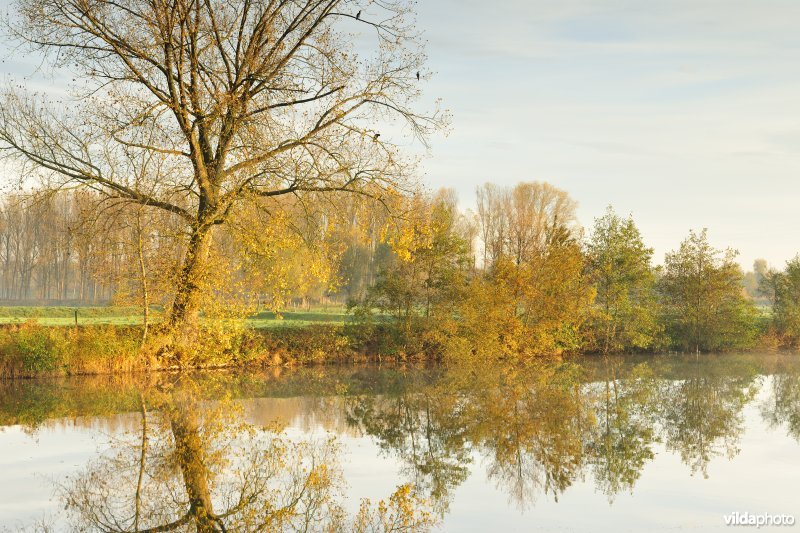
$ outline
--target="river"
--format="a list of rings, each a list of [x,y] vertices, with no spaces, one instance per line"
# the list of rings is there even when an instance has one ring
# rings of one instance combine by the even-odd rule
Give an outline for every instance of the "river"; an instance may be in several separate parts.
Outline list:
[[[800,356],[775,354],[687,356],[621,356],[540,363],[510,368],[476,364],[468,368],[344,366],[283,369],[252,373],[218,372],[0,381],[0,522],[8,531],[141,530],[160,527],[176,530],[352,530],[369,521],[386,529],[387,518],[400,517],[419,528],[449,531],[725,531],[732,512],[800,518]]]

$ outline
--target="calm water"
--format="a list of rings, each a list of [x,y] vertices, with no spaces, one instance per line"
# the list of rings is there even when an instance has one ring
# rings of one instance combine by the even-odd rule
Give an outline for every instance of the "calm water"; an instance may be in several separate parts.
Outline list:
[[[187,376],[164,375],[122,379],[101,378],[0,383],[0,522],[9,530],[133,530],[172,524],[187,528],[197,501],[205,501],[229,528],[257,529],[290,508],[304,513],[314,531],[337,513],[348,529],[363,497],[375,502],[389,497],[399,485],[414,484],[420,507],[439,520],[439,531],[588,531],[727,530],[723,516],[733,512],[792,514],[800,521],[800,357],[785,355],[720,356],[623,357],[534,366],[526,369],[467,369],[329,368],[242,375],[216,373]],[[300,522],[287,519],[282,528],[299,527]]]

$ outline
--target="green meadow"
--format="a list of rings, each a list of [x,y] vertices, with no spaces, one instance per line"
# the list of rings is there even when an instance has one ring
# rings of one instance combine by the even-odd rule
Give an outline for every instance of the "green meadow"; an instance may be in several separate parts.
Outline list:
[[[0,307],[0,324],[11,324],[32,321],[44,326],[75,326],[75,314],[77,310],[77,325],[113,325],[128,326],[142,324],[143,316],[140,308],[99,306],[93,307],[22,306]],[[283,311],[279,314],[267,311],[261,312],[247,319],[247,324],[254,328],[297,327],[318,324],[343,324],[353,318],[345,312],[344,306],[322,306],[304,310]],[[150,323],[156,323],[161,319],[162,313],[161,309],[153,309]]]

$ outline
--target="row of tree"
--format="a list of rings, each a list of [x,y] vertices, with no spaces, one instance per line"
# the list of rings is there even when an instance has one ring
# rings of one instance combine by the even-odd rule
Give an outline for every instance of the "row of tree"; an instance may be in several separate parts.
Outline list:
[[[98,261],[114,260],[114,253],[100,245],[91,233],[80,231],[78,226],[84,209],[83,199],[85,195],[76,194],[68,198],[61,197],[27,205],[15,196],[4,198],[0,207],[0,297],[4,300],[18,300],[95,301],[109,298],[109,288],[98,281]]]
[[[187,235],[190,231],[179,217],[114,199],[88,190],[47,191],[35,190],[26,194],[7,195],[0,200],[0,300],[10,303],[101,304],[107,303],[167,305],[186,250]],[[334,210],[322,196],[300,198],[275,198],[256,209],[242,209],[216,237],[212,268],[204,282],[214,298],[229,304],[239,296],[273,309],[280,309],[291,303],[328,301],[359,297],[373,281],[378,267],[392,251],[386,241],[386,226],[391,223],[387,205],[354,197],[341,197]],[[400,213],[405,208],[398,204],[391,210]]]
[[[676,251],[668,253],[662,266],[653,265],[653,250],[647,246],[633,220],[608,210],[586,233],[575,218],[575,203],[567,193],[547,183],[532,182],[504,188],[490,183],[478,188],[476,211],[460,212],[455,194],[449,190],[396,198],[392,204],[349,196],[330,211],[324,197],[271,200],[271,210],[243,209],[218,233],[207,283],[216,303],[204,311],[246,314],[262,307],[280,309],[293,301],[348,300],[365,323],[387,315],[397,318],[396,333],[404,350],[446,345],[453,352],[537,354],[588,351],[608,353],[635,350],[707,351],[744,348],[753,344],[768,320],[763,302],[774,303],[771,330],[782,343],[795,344],[800,337],[800,258],[789,262],[784,272],[771,271],[758,260],[753,273],[743,274],[732,250],[717,250],[710,245],[705,231],[691,233]],[[8,196],[0,207],[0,294],[7,300],[111,301],[142,306],[146,313],[153,304],[167,305],[185,253],[186,229],[180,218],[85,191],[69,191],[33,197]]]
[[[506,188],[487,185],[479,191],[476,217],[460,215],[449,195],[415,196],[414,161],[402,147],[448,128],[449,115],[438,106],[420,110],[426,59],[410,0],[365,3],[347,0],[274,2],[116,1],[19,0],[7,26],[16,51],[42,56],[45,66],[74,81],[57,94],[40,94],[20,81],[0,91],[0,147],[4,167],[22,190],[39,183],[39,213],[5,202],[2,228],[3,296],[14,299],[134,300],[147,312],[151,303],[165,303],[161,354],[177,354],[199,336],[200,314],[225,313],[243,314],[265,304],[278,308],[291,297],[321,295],[333,289],[360,303],[363,316],[377,308],[397,316],[406,340],[424,322],[425,334],[412,336],[464,352],[553,353],[583,349],[611,351],[669,346],[691,350],[735,348],[752,342],[756,312],[741,290],[743,275],[728,253],[710,248],[704,233],[693,234],[656,270],[634,224],[609,213],[585,240],[575,219],[575,204],[566,193],[541,182]],[[769,277],[776,304],[775,329],[784,338],[791,338],[796,292],[790,272]]]
[[[735,261],[736,251],[716,249],[709,243],[706,230],[691,232],[678,248],[666,255],[663,265],[653,265],[653,249],[646,245],[632,218],[618,216],[611,208],[585,233],[575,220],[575,202],[564,192],[546,183],[533,182],[505,188],[490,184],[479,188],[476,214],[459,212],[451,195],[439,193],[419,202],[416,219],[407,221],[402,231],[415,236],[402,238],[391,260],[381,267],[375,283],[355,306],[365,319],[376,311],[398,317],[398,342],[402,349],[440,349],[458,356],[470,353],[481,356],[524,354],[533,355],[585,351],[605,353],[654,350],[709,351],[744,349],[752,346],[766,333],[776,342],[795,344],[800,330],[800,260],[790,261],[785,272],[764,270],[761,260],[748,278]],[[772,320],[768,308],[757,305],[762,301],[775,302]]]

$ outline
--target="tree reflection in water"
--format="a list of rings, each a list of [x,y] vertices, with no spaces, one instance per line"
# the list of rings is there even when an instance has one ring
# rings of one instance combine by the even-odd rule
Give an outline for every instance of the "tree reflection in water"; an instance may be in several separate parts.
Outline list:
[[[0,423],[34,427],[49,419],[76,414],[104,415],[141,409],[139,414],[122,415],[138,429],[115,441],[109,450],[63,488],[73,529],[116,531],[354,531],[424,531],[448,513],[455,491],[471,475],[483,475],[522,510],[544,498],[556,500],[574,484],[587,480],[612,503],[619,493],[633,492],[645,468],[662,449],[679,455],[689,474],[708,475],[708,465],[716,459],[736,456],[745,426],[745,410],[766,382],[757,411],[770,427],[783,427],[800,442],[800,362],[788,357],[726,355],[699,357],[618,357],[578,359],[572,362],[542,361],[512,368],[484,365],[436,370],[347,368],[312,369],[282,376],[208,374],[165,384],[166,379],[135,385],[47,387],[42,383],[0,385],[0,400],[12,396],[20,401],[0,403]],[[383,502],[365,503],[355,515],[346,513],[341,499],[346,485],[334,440],[310,442],[286,437],[278,427],[252,423],[253,418],[265,421],[279,414],[348,435],[369,434],[385,454],[399,460],[398,492]]]
[[[532,505],[539,494],[551,494],[556,498],[582,474],[581,467],[584,460],[583,435],[589,428],[592,420],[586,404],[583,400],[577,375],[579,368],[572,365],[544,365],[502,373],[497,381],[488,380],[476,391],[472,408],[474,425],[472,429],[473,439],[481,448],[486,456],[488,477],[508,492],[510,498],[521,508]]]
[[[407,477],[438,503],[437,511],[445,513],[454,489],[466,479],[475,451],[486,466],[486,476],[500,487],[521,510],[534,505],[539,496],[550,496],[555,500],[572,485],[590,474],[597,489],[612,502],[619,492],[632,492],[646,464],[654,459],[654,445],[663,443],[667,449],[678,453],[691,472],[706,475],[708,463],[716,456],[734,457],[743,428],[742,411],[757,391],[756,373],[751,366],[715,358],[693,361],[665,358],[659,361],[630,365],[628,359],[608,357],[585,364],[543,362],[520,368],[475,367],[450,370],[435,384],[389,396],[353,396],[345,402],[350,422],[376,438],[383,450],[402,459]]]
[[[697,363],[688,367],[682,379],[664,380],[658,394],[660,408],[658,413],[667,449],[679,453],[683,462],[688,466],[693,474],[699,472],[707,478],[707,467],[712,458],[722,456],[732,458],[739,453],[738,443],[744,428],[742,409],[755,397],[758,390],[757,375],[752,368],[737,365],[735,360],[729,365],[714,365]]]
[[[591,391],[590,395],[596,422],[586,444],[588,459],[597,488],[612,502],[617,494],[623,491],[632,492],[645,464],[654,458],[653,443],[658,441],[655,428],[657,383],[651,368],[644,364],[637,365],[621,380],[619,359],[604,359],[602,366],[602,378]]]
[[[788,433],[791,437],[800,442],[800,362],[796,358],[784,362],[773,376],[771,382],[771,397],[761,404],[761,415],[771,428],[777,428],[785,425]]]
[[[184,379],[175,389],[167,392],[150,392],[141,396],[141,432],[114,441],[109,451],[91,463],[86,470],[62,489],[73,527],[79,530],[97,530],[118,532],[195,531],[424,531],[435,523],[426,499],[418,497],[410,485],[401,485],[391,497],[374,505],[364,499],[356,516],[348,517],[340,501],[345,483],[340,470],[337,444],[332,440],[321,442],[296,442],[283,437],[279,427],[257,427],[243,421],[241,405],[231,401],[199,402],[192,380]]]

